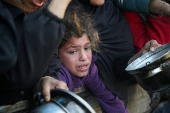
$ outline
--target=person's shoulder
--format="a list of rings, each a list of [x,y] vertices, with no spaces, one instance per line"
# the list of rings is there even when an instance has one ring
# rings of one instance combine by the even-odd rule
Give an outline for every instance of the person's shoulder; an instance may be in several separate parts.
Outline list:
[[[13,16],[15,18],[19,16],[21,14],[27,15],[26,14],[23,10],[22,10],[6,2],[2,1],[1,1],[4,7],[6,7],[10,12]]]
[[[66,75],[66,76],[70,75],[70,73],[67,68],[63,65],[61,63],[61,68],[60,69],[57,73],[58,75],[63,74],[61,75]]]
[[[97,59],[97,57],[93,55],[92,56],[92,61],[90,62],[94,63],[95,63],[95,62]]]

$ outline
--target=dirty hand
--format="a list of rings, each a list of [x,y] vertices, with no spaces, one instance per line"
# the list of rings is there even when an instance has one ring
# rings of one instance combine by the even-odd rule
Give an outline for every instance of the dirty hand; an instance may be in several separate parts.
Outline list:
[[[36,85],[35,84],[34,90],[34,94],[37,92],[41,92],[47,102],[48,101],[50,100],[50,90],[53,89],[58,88],[68,90],[68,88],[65,82],[61,81],[51,77],[47,76],[46,77],[42,77]]]
[[[148,42],[147,42],[142,49],[142,50],[135,55],[130,59],[129,64],[135,60],[136,59],[140,57],[146,53],[150,51],[153,52],[155,51],[157,47],[161,46],[161,44],[159,44],[156,40],[152,40]]]
[[[140,53],[140,56],[139,57],[150,51],[153,52],[155,51],[157,47],[161,46],[161,44],[159,44],[156,40],[152,40],[148,42],[147,42],[139,53]]]

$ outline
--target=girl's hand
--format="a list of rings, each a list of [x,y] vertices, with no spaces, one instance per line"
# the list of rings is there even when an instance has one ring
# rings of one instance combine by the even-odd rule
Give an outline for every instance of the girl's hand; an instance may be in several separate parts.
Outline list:
[[[51,89],[59,88],[62,89],[68,90],[68,88],[65,82],[61,81],[51,77],[47,76],[46,77],[42,77],[36,85],[35,84],[34,90],[34,94],[37,92],[41,92],[44,97],[46,101],[50,101],[50,93]]]

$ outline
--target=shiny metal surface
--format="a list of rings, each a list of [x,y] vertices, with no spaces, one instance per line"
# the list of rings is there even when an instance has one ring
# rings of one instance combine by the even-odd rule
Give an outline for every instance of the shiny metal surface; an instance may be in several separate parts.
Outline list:
[[[133,75],[136,80],[143,89],[149,92],[158,92],[166,89],[170,87],[170,42],[157,48],[155,52],[149,52],[145,54],[131,63],[132,64],[129,64],[125,70],[130,74]]]
[[[69,91],[64,90],[60,89],[54,89],[56,90],[51,90],[51,98],[50,102],[45,102],[42,96],[43,95],[38,95],[37,99],[38,98],[39,98],[38,100],[40,104],[33,110],[29,113],[95,113],[95,111],[93,109],[87,102],[77,95],[76,94]],[[39,92],[38,94],[40,94]]]
[[[150,51],[137,59],[130,64],[129,64],[125,70],[132,74],[133,74],[133,71],[136,71],[142,69],[144,67],[149,66],[157,62],[164,61],[164,60],[168,60],[170,57],[170,42],[157,48],[155,52],[152,52]]]

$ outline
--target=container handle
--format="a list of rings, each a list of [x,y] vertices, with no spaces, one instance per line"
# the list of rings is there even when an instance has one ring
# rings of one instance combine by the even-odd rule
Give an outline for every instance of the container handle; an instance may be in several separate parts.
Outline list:
[[[170,68],[170,61],[168,61],[160,65],[160,67],[158,67],[148,72],[148,76],[145,78],[149,78],[161,72],[162,71]]]
[[[149,78],[155,75],[163,70],[161,67],[159,67],[157,68],[152,70],[148,72],[148,76],[145,78]]]

